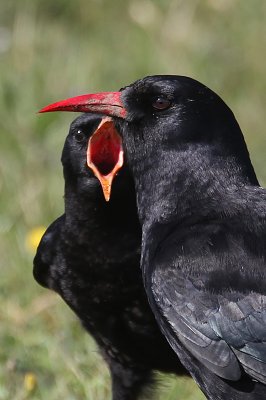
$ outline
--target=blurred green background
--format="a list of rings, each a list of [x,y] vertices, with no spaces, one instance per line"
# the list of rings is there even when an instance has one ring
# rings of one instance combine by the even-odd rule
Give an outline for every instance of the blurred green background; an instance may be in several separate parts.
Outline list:
[[[110,399],[109,376],[93,342],[81,328],[75,317],[59,297],[38,286],[32,278],[32,260],[39,229],[46,226],[63,211],[63,183],[60,155],[69,124],[76,114],[60,113],[36,115],[36,111],[46,104],[71,96],[88,92],[115,90],[147,74],[178,74],[192,76],[218,92],[233,110],[245,135],[256,171],[262,185],[266,185],[266,165],[263,160],[266,149],[265,122],[266,90],[266,2],[262,0],[245,1],[241,0],[62,0],[0,0],[0,189],[0,230],[1,234],[0,251],[0,400],[48,399],[53,400]],[[159,400],[197,400],[203,398],[193,382],[160,375],[161,389],[157,391]]]

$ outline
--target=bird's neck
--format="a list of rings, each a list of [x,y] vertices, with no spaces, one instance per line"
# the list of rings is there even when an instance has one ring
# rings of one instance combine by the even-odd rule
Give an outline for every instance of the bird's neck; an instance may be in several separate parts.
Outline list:
[[[103,212],[102,205],[105,206],[104,202],[100,196],[101,193],[97,189],[89,191],[88,192],[80,190],[79,186],[75,182],[71,182],[71,184],[66,183],[65,188],[65,193],[64,197],[65,201],[65,210],[66,218],[69,223],[88,224],[92,222],[96,221]]]
[[[177,151],[168,150],[149,158],[145,165],[140,163],[134,166],[135,183],[140,221],[143,227],[143,231],[147,231],[152,227],[159,226],[163,232],[162,226],[166,228],[172,224],[179,225],[184,223],[188,224],[190,220],[194,223],[204,220],[217,218],[230,210],[230,204],[237,193],[241,196],[241,190],[249,186],[253,186],[258,184],[254,171],[249,158],[243,162],[232,155],[220,155],[215,148],[210,146],[196,144],[181,148]]]
[[[84,188],[76,182],[72,182],[65,185],[65,205],[66,225],[70,231],[82,231],[84,233],[88,232],[90,237],[94,234],[103,235],[120,234],[121,232],[132,233],[137,236],[136,232],[140,231],[135,199],[135,194],[133,185],[129,185],[130,187],[120,191],[116,190],[109,202],[105,201],[101,188],[97,181],[94,187]]]

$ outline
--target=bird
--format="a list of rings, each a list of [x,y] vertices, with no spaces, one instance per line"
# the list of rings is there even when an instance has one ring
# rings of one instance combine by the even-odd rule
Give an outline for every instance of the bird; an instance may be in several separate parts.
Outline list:
[[[232,111],[216,93],[203,84],[190,77],[174,75],[155,75],[140,79],[118,91],[83,95],[61,101],[44,108],[41,112],[63,110],[69,111],[102,112],[113,119],[120,135],[128,166],[134,178],[137,206],[142,232],[141,265],[143,280],[149,303],[162,332],[182,363],[208,399],[213,400],[262,400],[266,397],[266,190],[259,185],[241,129]]]
[[[62,159],[65,183],[65,213],[50,225],[43,236],[34,259],[33,276],[39,284],[58,293],[78,317],[86,331],[94,338],[111,373],[113,400],[135,400],[144,392],[151,392],[156,380],[153,371],[157,370],[174,373],[178,375],[189,375],[182,365],[159,329],[149,305],[142,281],[140,266],[140,253],[141,231],[137,213],[133,180],[127,168],[123,168],[114,179],[111,200],[103,193],[100,182],[94,173],[94,163],[102,173],[102,181],[112,173],[112,153],[119,155],[119,141],[115,142],[117,146],[105,146],[102,153],[95,155],[88,151],[91,142],[97,147],[102,140],[97,138],[100,133],[107,140],[116,138],[114,124],[106,116],[97,114],[83,114],[72,122],[63,150]],[[105,163],[101,154],[108,158]]]

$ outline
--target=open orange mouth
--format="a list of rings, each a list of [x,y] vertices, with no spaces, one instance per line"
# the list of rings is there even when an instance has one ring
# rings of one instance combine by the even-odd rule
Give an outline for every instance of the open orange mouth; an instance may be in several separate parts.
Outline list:
[[[121,92],[105,92],[101,93],[89,94],[74,97],[51,104],[43,108],[39,112],[41,113],[57,111],[69,111],[91,113],[100,113],[108,116],[103,118],[97,129],[91,137],[88,144],[87,153],[87,164],[92,170],[101,183],[106,202],[110,200],[111,188],[112,182],[116,174],[123,164],[123,151],[121,138],[116,130],[111,117],[116,117],[125,119],[127,115],[127,111],[121,99]]]
[[[89,140],[87,151],[87,164],[89,168],[91,168],[95,175],[100,181],[103,191],[104,196],[106,201],[109,201],[111,193],[111,188],[113,180],[118,171],[123,165],[123,154],[122,141],[120,136],[115,128],[113,121],[111,117],[104,117],[98,127]]]

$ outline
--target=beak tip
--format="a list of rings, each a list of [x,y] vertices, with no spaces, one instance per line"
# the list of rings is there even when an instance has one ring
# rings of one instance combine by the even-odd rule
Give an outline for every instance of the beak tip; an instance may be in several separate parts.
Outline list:
[[[107,188],[109,189],[107,191],[105,187],[103,187],[103,191],[104,197],[106,202],[109,202],[111,193],[111,187]]]
[[[49,108],[49,106],[45,106],[47,107],[44,107],[37,112],[38,114],[43,113],[45,113],[51,111]]]

